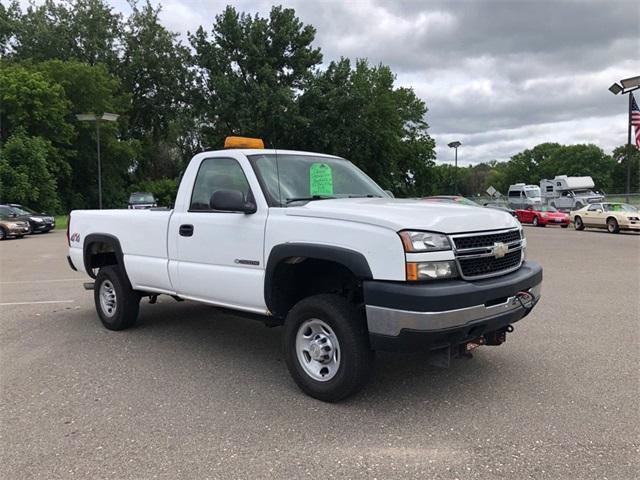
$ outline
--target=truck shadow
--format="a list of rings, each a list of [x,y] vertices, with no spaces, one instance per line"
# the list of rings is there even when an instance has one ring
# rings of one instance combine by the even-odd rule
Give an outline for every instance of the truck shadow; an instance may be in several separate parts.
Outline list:
[[[234,388],[252,391],[277,388],[282,390],[281,396],[289,397],[293,403],[328,405],[303,395],[290,377],[285,363],[281,342],[281,327],[267,328],[260,322],[219,312],[215,308],[188,302],[176,305],[165,299],[160,306],[142,305],[138,326],[126,332],[146,344],[170,342],[172,355],[162,357],[168,362],[175,362],[177,356],[182,364],[209,364],[213,370],[232,369],[233,373],[226,372],[226,376],[234,379]],[[444,409],[457,397],[468,398],[470,389],[478,396],[485,397],[518,379],[531,366],[514,364],[513,359],[497,358],[498,365],[494,362],[496,354],[488,354],[489,347],[483,347],[475,354],[475,358],[453,360],[450,367],[445,369],[428,365],[428,355],[422,353],[408,354],[377,352],[370,382],[361,393],[339,404],[341,409],[370,409],[374,403],[376,410],[394,407],[428,403],[441,404]],[[215,388],[205,384],[202,388]]]

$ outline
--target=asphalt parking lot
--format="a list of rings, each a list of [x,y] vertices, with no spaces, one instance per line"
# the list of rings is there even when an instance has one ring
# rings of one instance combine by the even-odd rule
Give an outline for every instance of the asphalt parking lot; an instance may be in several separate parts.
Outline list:
[[[5,479],[104,478],[124,479],[285,478],[378,478],[465,479],[470,478],[635,479],[640,468],[640,302],[640,235],[527,227],[528,257],[540,261],[545,269],[542,300],[534,312],[515,327],[504,346],[478,348],[472,360],[458,360],[448,370],[429,366],[422,355],[378,354],[372,380],[361,394],[341,404],[325,404],[301,394],[289,376],[280,349],[280,329],[223,314],[209,307],[160,297],[157,305],[142,304],[139,325],[124,332],[109,332],[102,327],[94,311],[92,293],[81,288],[87,278],[69,270],[65,257],[66,243],[64,231],[0,242],[0,477]]]

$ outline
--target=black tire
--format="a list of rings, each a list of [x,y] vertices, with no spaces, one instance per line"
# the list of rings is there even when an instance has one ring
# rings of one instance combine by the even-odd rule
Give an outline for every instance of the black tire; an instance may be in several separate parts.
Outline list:
[[[584,223],[583,222],[580,216],[576,216],[574,220],[575,230],[581,231],[585,229]]]
[[[534,218],[532,222],[533,226],[537,227],[539,226],[539,222],[537,216],[534,216]]]
[[[563,224],[562,226],[561,224],[561,228],[568,228],[568,225],[567,224]]]
[[[6,240],[8,237],[8,235],[4,227],[0,227],[0,241],[2,240]]]
[[[122,330],[131,327],[136,321],[138,316],[140,299],[141,297],[139,293],[131,288],[129,281],[118,266],[107,266],[100,269],[96,278],[94,289],[94,301],[98,315],[103,325],[110,330]],[[101,302],[101,296],[111,292],[115,299],[114,307],[110,309]]]
[[[283,344],[287,366],[292,377],[301,390],[310,396],[325,402],[336,402],[356,393],[365,385],[369,377],[373,356],[369,343],[365,317],[356,307],[338,295],[325,294],[309,297],[302,300],[291,309],[286,318],[284,326]],[[315,379],[308,373],[298,355],[296,340],[299,332],[308,321],[319,320],[329,326],[338,342],[339,363],[334,374],[329,380],[321,381]]]
[[[607,229],[609,233],[619,233],[620,229],[619,225],[616,219],[612,217],[611,217],[607,219]]]
[[[584,206],[581,202],[577,202],[573,208],[573,210],[578,210],[584,207]]]

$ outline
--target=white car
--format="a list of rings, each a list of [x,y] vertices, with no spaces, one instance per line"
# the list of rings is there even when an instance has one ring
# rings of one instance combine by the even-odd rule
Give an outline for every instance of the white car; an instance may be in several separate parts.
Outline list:
[[[622,230],[640,231],[640,211],[634,206],[624,203],[603,202],[591,204],[580,209],[570,212],[570,216],[575,226],[576,230],[584,230],[585,227],[598,228],[605,228],[611,233],[617,233]]]
[[[283,325],[285,357],[290,373],[304,392],[323,401],[338,401],[363,387],[371,367],[373,350],[430,350],[441,365],[452,357],[467,356],[470,349],[480,344],[499,345],[514,324],[529,313],[539,299],[543,271],[539,264],[525,259],[526,240],[521,225],[510,214],[496,210],[392,198],[347,159],[309,152],[239,148],[196,154],[183,175],[173,210],[130,210],[72,211],[69,223],[69,259],[71,266],[96,278],[93,286],[96,309],[105,328],[116,330],[130,327],[137,319],[140,299],[164,294],[217,306],[260,319],[272,325]],[[246,145],[250,141],[238,139],[229,146]]]

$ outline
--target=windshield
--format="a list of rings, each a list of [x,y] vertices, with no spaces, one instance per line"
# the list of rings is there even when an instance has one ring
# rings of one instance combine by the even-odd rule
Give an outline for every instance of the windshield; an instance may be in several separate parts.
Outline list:
[[[524,190],[526,197],[530,198],[541,197],[541,192],[539,187],[525,187],[525,190]]]
[[[148,193],[135,193],[130,196],[130,198],[129,202],[132,203],[153,203],[155,200],[152,194]]]
[[[557,212],[557,209],[551,206],[542,206],[536,208],[536,211],[547,212]]]
[[[14,212],[19,215],[26,215],[37,214],[34,211],[26,207],[22,206],[20,207],[13,207]]]
[[[285,206],[289,203],[330,198],[369,197],[386,197],[387,195],[375,182],[350,162],[343,159],[320,156],[310,156],[290,154],[261,154],[248,157],[265,192],[269,205],[274,206]]]
[[[638,208],[635,207],[631,205],[622,203],[621,204],[617,204],[605,203],[604,205],[603,203],[604,209],[605,211],[622,212],[631,212],[635,213],[639,211]]]

